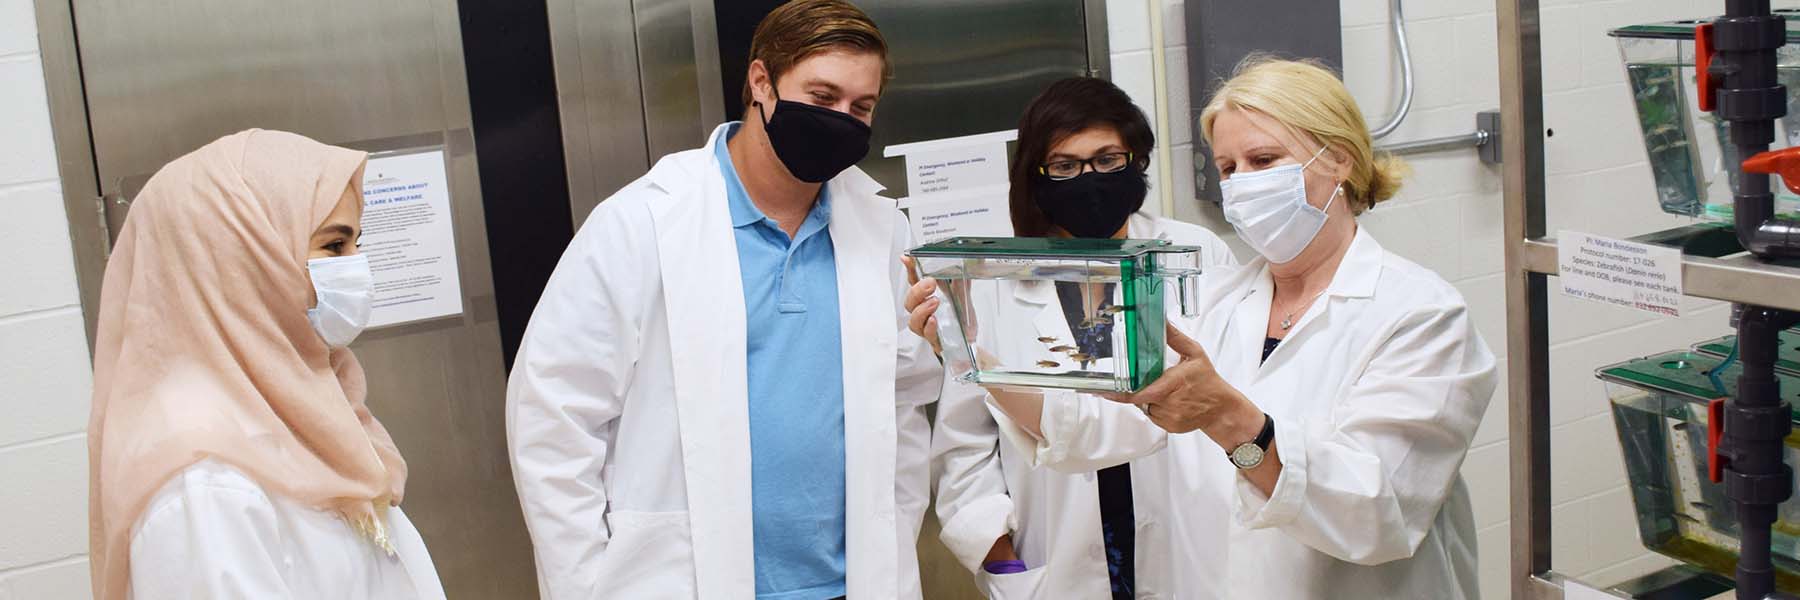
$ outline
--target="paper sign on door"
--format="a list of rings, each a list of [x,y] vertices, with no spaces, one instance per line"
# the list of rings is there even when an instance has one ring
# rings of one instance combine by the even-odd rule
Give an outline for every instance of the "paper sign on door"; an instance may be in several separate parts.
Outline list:
[[[360,251],[368,256],[374,277],[374,302],[369,327],[378,327],[461,314],[463,309],[444,153],[442,149],[370,156],[363,181],[364,210]]]
[[[922,198],[909,198],[901,205],[907,212],[913,231],[915,244],[927,244],[953,237],[968,236],[991,237],[1004,237],[1012,235],[1012,226],[1007,203],[1007,188],[999,187],[956,194],[943,194]]]
[[[884,152],[885,157],[904,156],[910,196],[900,202],[900,207],[908,212],[916,242],[927,243],[954,236],[1011,236],[1012,231],[1007,202],[1008,182],[1007,143],[1017,138],[1016,130],[991,133],[890,146]]]

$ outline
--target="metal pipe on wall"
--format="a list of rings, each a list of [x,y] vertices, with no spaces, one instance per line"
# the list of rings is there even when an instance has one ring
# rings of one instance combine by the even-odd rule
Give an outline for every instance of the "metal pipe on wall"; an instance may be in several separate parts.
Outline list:
[[[1488,132],[1479,130],[1466,134],[1426,139],[1381,146],[1376,149],[1396,155],[1410,155],[1471,148],[1478,148],[1488,143],[1491,137]]]
[[[1173,216],[1175,209],[1171,163],[1171,151],[1167,86],[1166,49],[1160,0],[1145,0],[1148,6],[1154,93],[1154,119],[1156,130],[1157,150],[1155,154],[1159,185],[1157,190],[1161,208],[1160,215]]]

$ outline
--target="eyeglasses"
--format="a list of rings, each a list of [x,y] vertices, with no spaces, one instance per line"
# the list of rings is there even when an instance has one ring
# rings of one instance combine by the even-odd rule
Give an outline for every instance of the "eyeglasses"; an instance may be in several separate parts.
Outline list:
[[[1040,173],[1055,181],[1060,181],[1074,178],[1084,173],[1084,166],[1098,173],[1113,173],[1125,170],[1133,161],[1133,154],[1128,152],[1104,153],[1084,160],[1062,160],[1045,163],[1039,167]]]

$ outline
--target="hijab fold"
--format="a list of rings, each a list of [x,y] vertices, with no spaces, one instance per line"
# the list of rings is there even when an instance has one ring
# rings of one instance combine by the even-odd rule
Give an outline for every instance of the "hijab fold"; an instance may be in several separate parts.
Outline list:
[[[407,469],[389,434],[367,409],[364,373],[351,351],[329,349],[305,316],[315,294],[305,271],[310,238],[348,189],[360,190],[366,153],[330,146],[286,132],[250,130],[224,137],[167,164],[151,178],[134,202],[112,253],[104,277],[95,348],[95,383],[89,428],[91,569],[95,599],[122,600],[128,593],[130,536],[149,499],[178,472],[207,457],[232,466],[275,495],[340,514],[360,533],[382,544],[379,510],[401,499]]]

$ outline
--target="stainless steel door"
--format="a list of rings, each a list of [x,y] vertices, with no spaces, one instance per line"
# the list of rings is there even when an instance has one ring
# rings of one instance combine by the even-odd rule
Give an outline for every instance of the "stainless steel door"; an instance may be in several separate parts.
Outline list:
[[[548,0],[574,215],[578,223],[600,201],[643,173],[661,155],[701,146],[711,128],[742,112],[737,105],[748,44],[721,45],[720,32],[754,29],[754,17],[782,0]],[[900,159],[882,159],[879,150],[887,145],[1011,129],[1024,105],[1052,80],[1083,74],[1105,77],[1110,73],[1103,0],[864,0],[856,3],[878,23],[889,43],[896,73],[884,96],[876,123],[871,155],[861,166],[888,187],[890,197],[906,195]],[[760,11],[744,7],[766,4]]]
[[[410,464],[405,508],[424,535],[452,599],[535,598],[536,588],[531,551],[512,483],[504,441],[504,371],[473,141],[456,5],[453,0],[315,0],[302,3],[261,0],[73,0],[99,183],[108,196],[128,199],[161,164],[223,135],[251,127],[294,131],[325,142],[374,150],[444,145],[464,309],[460,316],[371,331],[354,346],[369,374],[371,408],[392,433]]]

